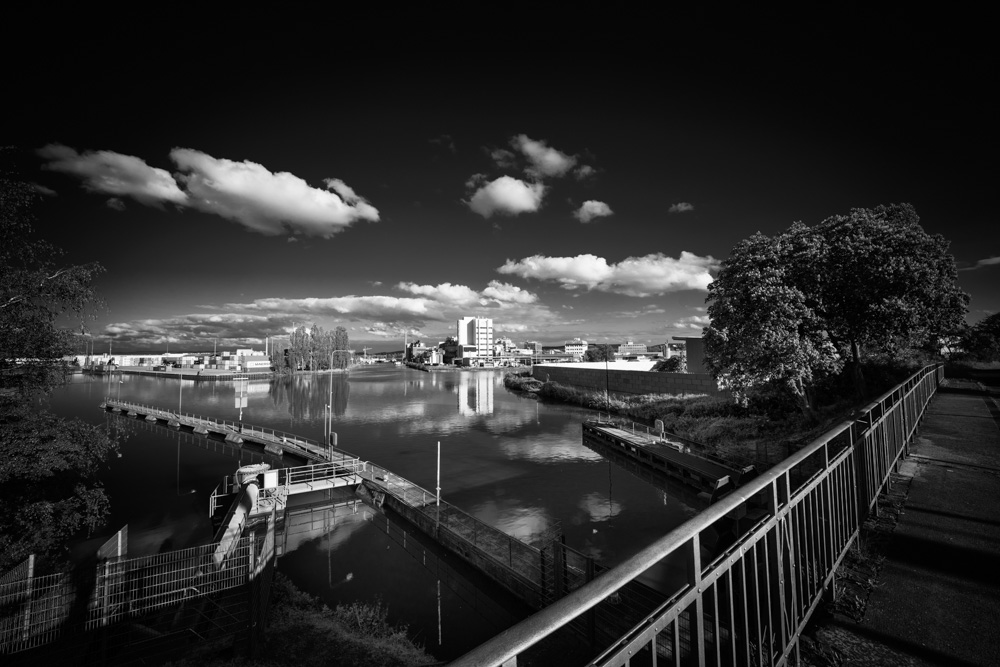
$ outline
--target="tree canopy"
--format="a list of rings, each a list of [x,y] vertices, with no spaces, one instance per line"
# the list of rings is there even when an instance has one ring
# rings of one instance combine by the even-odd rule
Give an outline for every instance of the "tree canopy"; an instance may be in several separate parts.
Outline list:
[[[960,345],[962,357],[974,361],[991,362],[1000,361],[1000,313],[995,313],[978,322],[967,330],[961,339]]]
[[[584,361],[589,362],[614,361],[614,349],[612,345],[608,344],[602,344],[600,345],[593,345],[589,346],[584,355]]]
[[[38,194],[30,185],[2,177],[0,181],[0,390],[26,395],[45,392],[62,382],[64,369],[61,357],[72,351],[75,333],[85,328],[87,316],[96,299],[92,286],[93,280],[104,270],[98,264],[62,265],[58,263],[62,251],[34,234],[30,210],[38,202]]]
[[[867,353],[894,354],[935,343],[961,325],[969,297],[957,287],[957,271],[944,237],[925,233],[911,204],[895,204],[867,209],[852,209],[848,215],[834,216],[812,227],[797,222],[778,236],[755,235],[736,246],[708,290],[710,326],[705,330],[706,357],[713,374],[741,400],[748,390],[770,382],[784,385],[796,396],[805,413],[811,414],[813,403],[811,391],[817,381],[850,365],[858,393],[865,392],[860,364]]]
[[[96,299],[91,283],[102,268],[95,264],[77,266],[58,263],[62,252],[34,234],[30,212],[38,197],[31,185],[0,177],[0,575],[34,552],[43,563],[56,561],[62,556],[65,541],[83,529],[91,530],[103,523],[110,504],[99,480],[103,465],[116,449],[118,443],[103,430],[78,420],[61,419],[39,408],[43,396],[66,379],[61,357],[71,352],[75,332],[82,328]]]

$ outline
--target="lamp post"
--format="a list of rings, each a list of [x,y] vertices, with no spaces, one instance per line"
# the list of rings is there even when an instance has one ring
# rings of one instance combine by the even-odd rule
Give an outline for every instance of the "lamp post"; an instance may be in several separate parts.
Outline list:
[[[606,345],[605,344],[604,351],[606,370],[606,405],[609,411],[609,420],[610,418],[610,407],[609,384],[608,358],[610,351],[610,346]]]
[[[333,380],[333,357],[334,353],[344,352],[353,353],[353,350],[345,349],[335,349],[330,351],[330,377],[329,398],[327,408],[327,437],[329,446],[336,446],[335,437],[332,431],[332,409],[333,403],[332,398]],[[332,459],[332,451],[331,456]]]

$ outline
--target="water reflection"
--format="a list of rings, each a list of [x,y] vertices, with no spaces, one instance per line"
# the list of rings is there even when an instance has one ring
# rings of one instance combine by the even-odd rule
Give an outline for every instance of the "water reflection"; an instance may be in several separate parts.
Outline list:
[[[459,415],[463,416],[484,415],[493,415],[494,403],[494,392],[495,378],[493,373],[478,372],[461,373],[457,389]]]
[[[581,422],[592,414],[582,408],[546,404],[510,393],[500,385],[503,373],[488,371],[425,372],[375,366],[343,374],[303,375],[249,383],[244,423],[291,432],[321,441],[327,405],[333,405],[333,427],[341,447],[431,490],[436,487],[436,444],[440,441],[442,497],[487,524],[528,542],[541,542],[561,533],[570,547],[595,556],[607,567],[623,561],[685,520],[695,507],[665,485],[654,486],[608,460],[582,442]],[[458,575],[444,574],[437,560],[461,569],[452,555],[431,556],[434,548],[404,526],[394,527],[365,505],[331,507],[307,506],[290,523],[278,567],[303,588],[331,605],[382,598],[394,622],[408,623],[439,660],[451,660],[515,621],[524,610],[470,613],[470,609],[498,596],[475,572],[461,572],[468,585],[448,586]],[[105,532],[94,536],[97,544],[127,523],[136,539],[135,549],[155,552],[168,543],[179,547],[210,541],[212,534],[207,508],[210,492],[240,464],[262,461],[262,449],[232,447],[220,441],[172,431],[125,417],[112,417],[95,408],[102,398],[120,390],[123,399],[173,410],[182,400],[184,412],[231,420],[236,417],[234,382],[202,382],[124,375],[120,385],[108,379],[82,375],[50,398],[55,412],[80,417],[130,435],[104,482],[112,500],[112,519]],[[441,580],[441,619],[439,624],[437,582]],[[273,466],[290,464],[275,458]]]

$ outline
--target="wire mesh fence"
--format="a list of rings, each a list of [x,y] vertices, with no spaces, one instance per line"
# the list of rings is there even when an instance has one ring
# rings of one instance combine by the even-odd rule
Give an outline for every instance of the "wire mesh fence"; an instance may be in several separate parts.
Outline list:
[[[261,608],[266,609],[266,593],[275,551],[273,511],[259,538],[250,529],[220,561],[214,544],[134,558],[116,557],[60,573],[34,577],[27,561],[4,576],[0,585],[0,654],[32,663],[38,656],[63,657],[76,655],[74,662],[98,664],[127,661],[167,651],[173,646],[230,637],[263,625]],[[249,612],[247,595],[256,596],[255,607]]]

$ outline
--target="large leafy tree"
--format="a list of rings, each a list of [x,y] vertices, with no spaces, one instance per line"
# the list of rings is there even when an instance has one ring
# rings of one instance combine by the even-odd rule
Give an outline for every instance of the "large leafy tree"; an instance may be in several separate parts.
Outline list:
[[[89,311],[96,300],[91,281],[102,270],[97,264],[71,265],[60,263],[61,251],[34,234],[30,212],[38,197],[32,186],[0,176],[0,574],[32,553],[51,563],[62,557],[65,541],[80,530],[93,529],[104,521],[109,503],[98,478],[104,463],[116,448],[116,441],[102,430],[77,420],[60,419],[40,409],[44,395],[64,381],[66,368],[61,356],[72,352],[75,332],[85,325]]]
[[[723,264],[718,277],[708,288],[710,325],[705,331],[707,360],[717,378],[743,400],[749,390],[767,383],[780,383],[792,390],[806,414],[813,414],[812,389],[819,378],[838,372],[849,362],[858,394],[865,392],[861,366],[865,353],[894,353],[935,343],[960,327],[969,299],[957,286],[957,272],[946,241],[939,235],[929,235],[921,228],[915,211],[908,203],[853,210],[846,216],[834,216],[811,228],[798,222],[774,238],[758,234],[739,244]]]
[[[758,233],[736,246],[709,287],[709,316],[712,324],[705,330],[706,362],[722,387],[730,390],[738,401],[745,404],[752,389],[768,384],[778,384],[788,389],[795,397],[803,413],[815,417],[813,385],[819,378],[840,371],[843,363],[827,334],[808,294],[797,282],[810,282],[802,273],[800,264],[790,258],[814,256],[819,250],[807,237],[788,235],[771,238]]]
[[[949,243],[940,235],[930,235],[920,226],[918,214],[910,204],[895,204],[869,209],[852,209],[848,215],[833,216],[814,228],[803,228],[802,233],[814,236],[824,247],[823,258],[808,271],[816,278],[817,308],[832,339],[849,354],[852,373],[859,393],[865,393],[861,365],[865,353],[879,352],[891,355],[910,349],[936,345],[963,323],[969,298],[957,285],[957,270],[952,256],[948,253]]]

